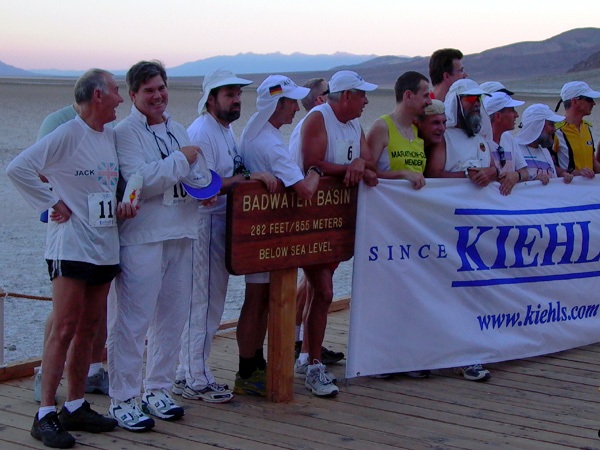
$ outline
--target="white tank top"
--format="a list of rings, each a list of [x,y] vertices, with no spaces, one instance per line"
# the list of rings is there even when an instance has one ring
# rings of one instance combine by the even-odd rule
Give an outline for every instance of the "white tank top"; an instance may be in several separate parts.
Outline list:
[[[361,128],[358,118],[351,120],[346,123],[340,122],[335,115],[331,107],[327,102],[313,108],[307,115],[307,116],[316,111],[320,111],[324,119],[325,128],[327,132],[328,143],[324,161],[342,165],[349,164],[360,156]]]

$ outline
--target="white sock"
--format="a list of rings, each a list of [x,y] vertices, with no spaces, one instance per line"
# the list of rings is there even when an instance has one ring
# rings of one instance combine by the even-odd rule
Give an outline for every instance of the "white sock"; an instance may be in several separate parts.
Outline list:
[[[308,362],[309,353],[300,353],[298,358],[301,364]]]
[[[64,405],[68,412],[72,413],[82,406],[85,400],[86,399],[83,398],[79,399],[65,402]]]
[[[300,338],[301,330],[301,326],[299,325],[298,324],[295,328],[295,341],[297,342],[301,340]]]
[[[45,407],[40,407],[38,411],[38,420],[40,420],[47,415],[52,412],[56,412],[55,406],[47,406]]]
[[[100,371],[101,368],[103,367],[101,362],[97,362],[95,363],[91,363],[89,367],[88,374],[87,376],[89,377],[95,374]]]

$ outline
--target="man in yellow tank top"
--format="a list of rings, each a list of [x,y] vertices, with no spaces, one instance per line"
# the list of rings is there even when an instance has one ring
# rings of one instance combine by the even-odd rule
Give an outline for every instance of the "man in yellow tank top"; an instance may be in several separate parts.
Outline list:
[[[429,81],[425,76],[417,72],[409,71],[400,76],[395,84],[396,105],[394,111],[376,120],[368,134],[367,140],[373,161],[377,162],[378,178],[403,179],[410,181],[415,189],[421,189],[425,184],[425,179],[423,175],[426,159],[423,140],[418,136],[418,131],[414,123],[419,116],[423,114],[426,107],[432,103],[429,93]]]
[[[600,162],[594,158],[594,143],[591,123],[582,119],[586,116],[590,115],[595,104],[595,99],[600,98],[600,92],[592,90],[586,82],[574,81],[565,84],[561,90],[561,97],[565,110],[565,120],[555,124],[557,130],[554,139],[554,150],[558,164],[556,168],[559,176],[565,171],[575,176],[580,175],[590,178],[594,177],[595,173],[600,173]]]

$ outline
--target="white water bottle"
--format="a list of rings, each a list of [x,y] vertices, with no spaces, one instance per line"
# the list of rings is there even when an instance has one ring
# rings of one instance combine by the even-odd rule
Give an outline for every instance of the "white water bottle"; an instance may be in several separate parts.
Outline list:
[[[135,207],[137,206],[139,198],[141,194],[143,183],[143,177],[139,174],[132,174],[129,179],[126,186],[123,198],[123,202],[129,202]]]

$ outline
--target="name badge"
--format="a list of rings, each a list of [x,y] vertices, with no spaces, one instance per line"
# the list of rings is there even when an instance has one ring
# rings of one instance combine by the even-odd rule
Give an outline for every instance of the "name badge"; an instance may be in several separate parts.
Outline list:
[[[184,188],[181,183],[178,182],[170,188],[166,190],[163,196],[163,205],[168,206],[174,206],[190,202],[190,201],[194,200],[187,192]]]
[[[334,157],[334,163],[342,165],[350,164],[353,160],[360,156],[359,148],[355,145],[353,140],[343,139],[338,139],[336,142]]]
[[[88,194],[88,201],[89,223],[91,227],[107,227],[116,226],[116,214],[117,202],[114,193],[106,192],[104,193],[92,193]]]

